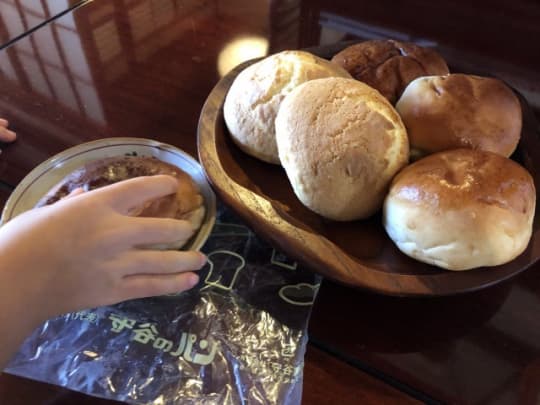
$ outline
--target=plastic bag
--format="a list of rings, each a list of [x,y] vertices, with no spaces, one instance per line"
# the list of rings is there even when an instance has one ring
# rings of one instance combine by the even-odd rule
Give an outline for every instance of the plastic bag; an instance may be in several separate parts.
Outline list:
[[[159,297],[127,302],[114,306],[98,308],[65,315],[46,322],[27,339],[5,371],[14,374],[62,386],[92,395],[139,404],[293,404],[301,402],[303,361],[307,340],[307,325],[310,313],[321,279],[312,273],[302,269],[260,239],[226,208],[220,206],[215,227],[203,250],[210,260],[201,272],[201,281],[195,289],[173,297]]]

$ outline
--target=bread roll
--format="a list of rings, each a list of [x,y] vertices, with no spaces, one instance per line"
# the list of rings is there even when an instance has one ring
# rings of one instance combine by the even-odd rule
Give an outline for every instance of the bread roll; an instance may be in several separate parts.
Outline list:
[[[136,207],[129,214],[133,216],[148,217],[175,218],[189,221],[195,231],[201,226],[205,213],[204,201],[196,184],[189,175],[177,167],[153,157],[133,156],[120,156],[93,161],[76,170],[64,178],[56,185],[37,203],[37,207],[51,204],[67,196],[76,189],[81,188],[86,191],[92,190],[135,177],[163,174],[174,176],[178,181],[178,188],[176,194],[167,196],[148,202],[144,206]],[[151,247],[157,249],[179,249],[186,241],[180,240],[174,243],[165,245],[152,245]]]
[[[371,215],[380,208],[389,182],[396,172],[407,163],[408,155],[407,134],[398,114],[386,99],[369,86],[353,79],[337,78],[325,78],[307,82],[293,90],[283,101],[276,119],[276,138],[281,161],[296,195],[304,205],[323,216],[335,220],[343,221],[365,218]]]
[[[299,51],[284,51],[268,57],[244,69],[235,79],[226,97],[224,107],[224,118],[228,129],[234,141],[244,152],[269,163],[280,164],[275,139],[274,121],[280,105],[283,98],[301,83],[314,79],[333,76],[350,77],[348,73],[338,66],[307,52]]]
[[[383,224],[388,234],[402,252],[420,261],[450,270],[466,270],[478,267],[499,265],[510,261],[524,251],[531,236],[535,209],[536,193],[532,177],[523,167],[511,160],[490,152],[467,149],[457,149],[430,155],[408,166],[395,177],[385,201],[383,213]]]
[[[332,58],[332,62],[339,65],[349,72],[352,76],[376,89],[393,104],[395,103],[403,91],[410,82],[419,77],[429,75],[443,75],[449,73],[447,65],[443,58],[435,50],[424,48],[412,43],[389,40],[370,40],[347,47]]]
[[[407,87],[396,106],[407,129],[412,150],[421,155],[456,148],[469,148],[490,151],[509,158],[519,142],[522,124],[522,115],[519,101],[513,91],[501,81],[496,79],[462,74],[451,74],[446,76],[434,76],[418,78]]]

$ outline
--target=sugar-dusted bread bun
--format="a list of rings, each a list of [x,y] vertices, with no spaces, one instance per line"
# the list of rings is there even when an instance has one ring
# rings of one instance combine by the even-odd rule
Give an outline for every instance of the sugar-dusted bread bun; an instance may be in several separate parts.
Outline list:
[[[337,78],[326,78],[307,82],[293,90],[283,101],[276,120],[276,137],[281,161],[296,195],[304,205],[319,214],[330,219],[343,221],[365,218],[371,215],[380,208],[390,180],[408,161],[408,136],[399,116],[390,103],[375,90],[365,84],[353,79]]]
[[[411,81],[419,77],[429,75],[443,75],[449,73],[447,65],[443,58],[434,50],[416,45],[416,44],[391,40],[370,40],[347,47],[332,58],[332,62],[341,66],[355,78],[375,88],[393,104],[397,101],[402,92]]]
[[[68,175],[50,190],[35,206],[39,207],[51,204],[67,196],[73,191],[79,188],[88,191],[102,187],[121,181],[136,177],[164,174],[178,178],[178,188],[176,194],[169,195],[149,202],[142,206],[134,208],[130,215],[134,216],[149,217],[174,218],[189,221],[195,230],[201,226],[205,213],[204,201],[197,185],[189,175],[177,167],[153,157],[131,156],[118,156],[90,162]],[[180,240],[177,242],[165,245],[152,245],[151,248],[162,249],[179,249],[186,241]]]
[[[227,127],[235,143],[245,152],[264,161],[279,164],[279,160],[275,138],[274,121],[282,100],[289,93],[297,86],[307,81],[319,78],[336,76],[343,77],[351,77],[348,73],[340,67],[310,53],[301,51],[284,51],[268,57],[244,69],[235,79],[226,97],[224,107],[224,116]]]
[[[519,141],[522,125],[522,115],[520,103],[513,91],[498,79],[461,74],[451,74],[444,76],[433,76],[418,78],[407,87],[396,106],[408,131],[411,149],[420,155],[456,148],[469,148],[490,151],[508,157],[513,153]]]
[[[408,166],[394,178],[384,205],[383,224],[388,234],[402,252],[420,261],[450,270],[466,270],[478,267],[499,265],[510,261],[524,251],[531,236],[535,209],[536,193],[532,177],[525,169],[512,160],[490,152],[467,149],[457,149],[430,155]]]

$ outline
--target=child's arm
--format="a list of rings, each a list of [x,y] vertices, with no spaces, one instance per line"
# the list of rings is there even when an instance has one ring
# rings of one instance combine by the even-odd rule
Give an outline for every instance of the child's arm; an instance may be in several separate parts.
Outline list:
[[[201,268],[205,262],[204,254],[193,251],[157,251],[139,248],[139,246],[175,241],[182,237],[187,240],[194,232],[188,222],[174,219],[130,217],[126,215],[132,208],[150,200],[173,193],[177,188],[176,180],[168,175],[136,178],[99,189],[66,198],[52,205],[32,210],[15,218],[0,228],[0,323],[2,330],[0,342],[0,367],[6,364],[26,336],[43,321],[58,314],[115,303],[129,299],[178,292],[191,288],[197,283],[198,278],[192,271]]]

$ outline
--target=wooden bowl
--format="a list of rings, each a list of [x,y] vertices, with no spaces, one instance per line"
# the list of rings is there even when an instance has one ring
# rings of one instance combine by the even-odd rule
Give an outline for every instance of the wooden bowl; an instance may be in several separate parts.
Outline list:
[[[434,296],[449,295],[477,290],[493,285],[514,276],[535,263],[540,255],[540,222],[536,214],[532,238],[526,250],[514,260],[504,265],[458,272],[448,271],[416,261],[400,252],[384,231],[380,213],[367,220],[340,223],[325,219],[304,207],[295,195],[283,168],[260,161],[242,152],[231,140],[223,118],[223,106],[226,94],[239,72],[256,60],[240,65],[223,78],[212,90],[201,112],[198,130],[198,147],[199,159],[209,180],[220,197],[263,237],[292,258],[324,276],[339,282],[385,294],[403,296]],[[527,168],[534,178],[537,194],[540,189],[540,143],[536,120],[525,100],[520,96],[523,112],[523,128],[521,141],[512,158]],[[313,53],[329,58],[348,43],[332,47],[308,49]]]

